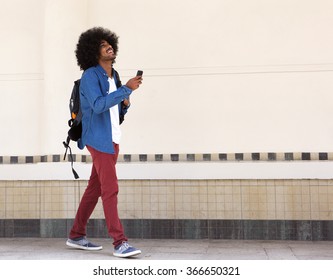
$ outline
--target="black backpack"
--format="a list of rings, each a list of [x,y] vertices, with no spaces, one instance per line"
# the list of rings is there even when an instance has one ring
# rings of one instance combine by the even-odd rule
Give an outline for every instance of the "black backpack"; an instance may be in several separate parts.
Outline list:
[[[80,103],[80,93],[79,89],[80,85],[80,78],[79,80],[74,81],[74,85],[72,91],[70,99],[69,104],[70,113],[71,117],[68,122],[69,127],[67,139],[63,143],[65,148],[64,161],[66,158],[67,152],[69,149],[69,158],[71,162],[72,171],[75,179],[80,178],[75,170],[74,171],[73,164],[74,161],[71,149],[69,145],[70,141],[77,141],[81,138],[82,130],[82,113]],[[118,72],[115,69],[116,87],[118,88],[122,86]],[[119,119],[121,124],[124,120],[124,115],[120,113]],[[123,103],[122,106],[126,106]]]
[[[64,161],[66,157],[68,149],[69,149],[69,158],[71,162],[72,171],[74,175],[75,179],[78,179],[79,177],[76,171],[74,170],[73,165],[73,157],[72,153],[71,148],[69,145],[70,141],[77,141],[81,138],[82,130],[82,114],[80,104],[80,94],[79,90],[80,84],[80,79],[75,81],[74,80],[74,85],[72,91],[70,99],[69,106],[71,117],[68,122],[68,124],[70,128],[68,131],[68,135],[66,141],[62,142],[65,148]]]

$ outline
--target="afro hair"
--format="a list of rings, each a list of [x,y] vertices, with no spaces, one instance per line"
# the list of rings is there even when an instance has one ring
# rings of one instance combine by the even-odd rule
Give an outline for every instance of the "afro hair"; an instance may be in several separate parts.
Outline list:
[[[111,45],[116,55],[118,51],[118,36],[113,32],[107,29],[100,27],[94,27],[84,32],[80,35],[79,40],[76,46],[75,54],[76,54],[77,63],[81,70],[85,70],[91,67],[98,65],[99,53],[100,45],[102,40],[106,41]]]

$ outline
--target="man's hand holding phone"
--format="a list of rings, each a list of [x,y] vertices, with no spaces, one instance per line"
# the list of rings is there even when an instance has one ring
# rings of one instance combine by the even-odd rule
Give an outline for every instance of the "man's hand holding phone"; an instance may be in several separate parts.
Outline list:
[[[139,87],[142,82],[143,78],[142,80],[143,71],[138,69],[137,74],[134,78],[131,78],[126,84],[126,86],[130,88],[131,90],[135,90]]]

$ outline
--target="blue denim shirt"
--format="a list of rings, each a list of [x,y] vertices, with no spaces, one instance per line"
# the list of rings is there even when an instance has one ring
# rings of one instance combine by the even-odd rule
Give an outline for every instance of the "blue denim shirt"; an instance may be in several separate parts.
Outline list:
[[[82,135],[78,142],[78,147],[81,149],[88,145],[99,151],[107,153],[114,154],[114,150],[112,138],[110,113],[109,109],[118,103],[119,106],[119,110],[121,110],[121,103],[125,98],[127,99],[132,92],[130,88],[123,86],[119,87],[116,91],[109,95],[109,87],[108,76],[105,70],[99,65],[86,70],[82,75],[80,86],[80,98],[82,114]]]

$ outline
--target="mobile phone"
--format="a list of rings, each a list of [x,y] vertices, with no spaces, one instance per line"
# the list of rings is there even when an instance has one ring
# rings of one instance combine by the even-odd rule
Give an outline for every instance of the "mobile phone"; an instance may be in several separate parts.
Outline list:
[[[138,70],[136,76],[142,76],[143,75],[143,71],[142,70]]]

